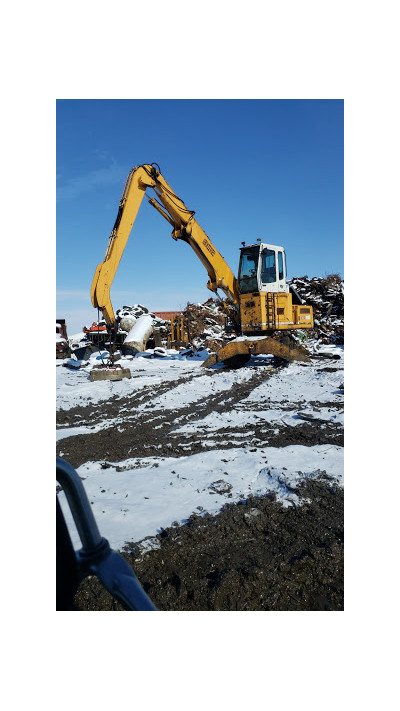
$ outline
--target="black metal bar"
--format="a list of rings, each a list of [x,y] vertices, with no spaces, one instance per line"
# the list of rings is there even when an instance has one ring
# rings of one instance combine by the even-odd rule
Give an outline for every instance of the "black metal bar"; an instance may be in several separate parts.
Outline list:
[[[89,502],[81,480],[77,473],[69,463],[57,456],[56,470],[57,480],[63,488],[75,522],[82,545],[86,549],[95,549],[101,544],[102,538],[99,531]]]
[[[73,605],[73,598],[79,584],[87,575],[96,575],[102,584],[121,604],[125,610],[138,611],[156,611],[156,608],[141,586],[132,569],[121,555],[111,549],[107,540],[100,535],[90,504],[80,477],[70,464],[57,456],[56,478],[63,488],[75,522],[82,544],[82,549],[76,552],[73,549],[60,505],[57,499],[57,610],[75,609]],[[66,588],[65,596],[61,588]]]
[[[56,611],[68,611],[76,609],[74,605],[74,600],[75,594],[80,582],[79,567],[76,556],[59,502],[57,497],[56,516]]]

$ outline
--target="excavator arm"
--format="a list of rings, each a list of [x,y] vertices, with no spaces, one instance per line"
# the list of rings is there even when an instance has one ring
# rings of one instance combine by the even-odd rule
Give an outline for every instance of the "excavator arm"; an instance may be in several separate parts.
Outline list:
[[[133,168],[129,173],[119,207],[117,218],[110,236],[104,261],[97,266],[91,288],[91,297],[93,306],[102,310],[103,316],[107,324],[111,326],[115,324],[115,317],[110,298],[110,289],[134,222],[147,188],[152,188],[158,199],[150,198],[149,202],[172,226],[172,237],[187,242],[192,248],[206,268],[209,278],[207,286],[213,293],[220,289],[231,299],[238,309],[239,296],[236,278],[223,258],[194,218],[194,212],[187,209],[184,203],[174,192],[154,165],[143,165]]]

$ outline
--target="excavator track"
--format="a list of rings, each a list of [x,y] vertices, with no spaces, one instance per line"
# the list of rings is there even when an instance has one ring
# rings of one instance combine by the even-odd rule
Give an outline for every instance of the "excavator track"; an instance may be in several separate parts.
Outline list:
[[[233,367],[239,367],[249,360],[252,355],[270,354],[285,361],[293,361],[310,362],[310,357],[306,349],[299,345],[285,344],[277,340],[270,337],[265,338],[234,340],[227,344],[216,353],[210,355],[208,359],[203,363],[203,367],[208,367],[222,361],[225,365]]]

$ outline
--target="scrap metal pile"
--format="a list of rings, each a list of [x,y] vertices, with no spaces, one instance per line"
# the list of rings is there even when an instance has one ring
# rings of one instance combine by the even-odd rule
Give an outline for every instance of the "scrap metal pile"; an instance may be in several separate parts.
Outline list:
[[[127,332],[131,329],[134,324],[139,317],[145,314],[149,314],[155,319],[154,313],[150,312],[148,308],[140,304],[135,304],[132,306],[124,306],[116,311],[116,319],[119,324],[120,330]]]
[[[339,275],[333,274],[323,278],[317,277],[310,279],[306,276],[293,278],[290,282],[300,296],[305,302],[313,307],[314,319],[314,327],[309,334],[309,338],[318,338],[324,343],[333,343],[340,345],[344,343],[344,283]]]
[[[211,351],[217,351],[230,340],[234,338],[235,334],[230,329],[227,314],[222,304],[222,302],[211,297],[204,304],[194,304],[188,303],[183,312],[183,321],[190,345],[195,348],[207,348]]]
[[[307,338],[317,339],[324,343],[344,344],[344,284],[339,275],[330,275],[324,278],[316,277],[311,279],[306,276],[293,278],[290,282],[302,300],[313,307],[314,317],[314,328],[307,332]],[[217,350],[235,337],[221,301],[211,298],[203,304],[188,304],[183,312],[185,327],[189,337],[190,344],[195,347],[207,348],[212,351]],[[292,332],[290,337],[301,340],[300,332]],[[274,335],[279,338],[279,334]]]
[[[311,279],[306,276],[293,278],[291,283],[300,298],[313,307],[314,317],[314,327],[310,332],[295,331],[284,335],[298,342],[304,339],[316,339],[322,343],[344,344],[344,284],[339,275],[330,275],[324,278],[316,277]],[[237,336],[228,314],[230,307],[229,303],[211,297],[203,304],[188,303],[182,314],[187,346],[196,352],[206,348],[211,352],[216,352]],[[116,312],[121,344],[127,340],[132,328],[137,321],[147,315],[153,319],[153,336],[158,333],[158,342],[149,341],[147,347],[153,348],[158,345],[158,352],[171,346],[171,322],[158,317],[145,306],[138,304],[131,306],[124,306]],[[105,322],[101,320],[98,324],[93,322],[91,329],[84,327],[85,340],[78,342],[70,342],[71,349],[76,358],[87,358],[90,354],[84,350],[89,344],[91,351],[95,347],[107,347],[108,337],[105,326]],[[272,338],[280,338],[280,333],[275,333]]]

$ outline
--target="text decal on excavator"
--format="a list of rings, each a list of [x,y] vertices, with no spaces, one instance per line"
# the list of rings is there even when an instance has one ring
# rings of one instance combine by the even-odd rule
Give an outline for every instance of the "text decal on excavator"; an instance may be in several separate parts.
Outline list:
[[[209,242],[205,239],[203,240],[203,244],[206,248],[211,254],[213,257],[215,254],[215,250]]]

